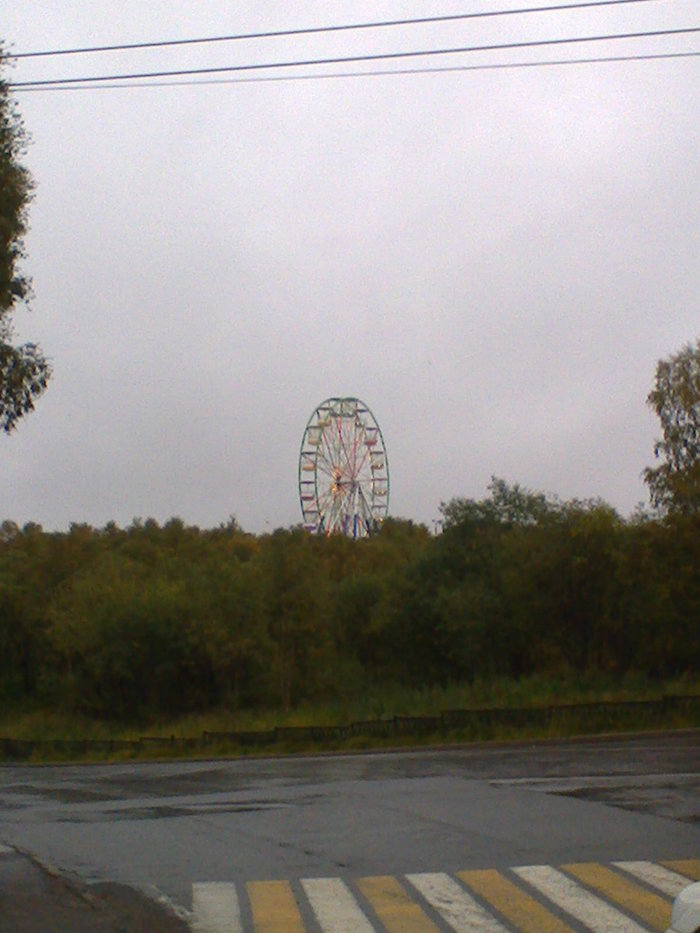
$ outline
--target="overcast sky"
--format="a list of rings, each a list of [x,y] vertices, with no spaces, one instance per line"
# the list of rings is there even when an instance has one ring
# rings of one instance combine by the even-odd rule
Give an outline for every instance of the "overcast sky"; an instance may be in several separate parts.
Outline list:
[[[21,339],[37,340],[53,362],[54,376],[36,411],[0,442],[0,517],[61,529],[73,522],[129,524],[134,517],[170,517],[209,528],[233,515],[251,532],[298,523],[297,460],[307,418],[330,395],[355,395],[371,406],[386,440],[391,476],[391,514],[432,524],[441,501],[459,495],[482,498],[492,474],[567,498],[603,497],[626,515],[647,495],[639,474],[652,461],[657,422],[645,404],[657,360],[700,336],[700,57],[569,66],[122,89],[18,93],[15,97],[33,141],[25,160],[37,183],[24,270],[34,278],[33,312],[14,315]],[[222,66],[700,26],[698,0],[656,0],[594,9],[134,52],[20,61],[4,75],[10,81]],[[3,10],[4,43],[14,52],[243,33],[528,6],[512,0],[396,0],[392,2],[237,2],[24,0]],[[700,35],[676,36],[257,73],[257,77],[665,52],[700,51]]]

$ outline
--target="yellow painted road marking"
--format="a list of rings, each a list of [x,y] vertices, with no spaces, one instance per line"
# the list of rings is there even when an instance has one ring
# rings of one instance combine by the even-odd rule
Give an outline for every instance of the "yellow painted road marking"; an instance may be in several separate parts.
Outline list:
[[[649,928],[644,928],[638,923],[580,885],[556,869],[547,865],[515,867],[512,871],[581,923],[582,927],[594,933],[647,933]]]
[[[504,926],[455,880],[445,873],[419,873],[406,875],[407,880],[419,891],[422,896],[442,917],[452,930],[458,933],[507,933]]]
[[[657,930],[664,931],[669,927],[671,916],[671,905],[670,901],[639,886],[606,867],[595,863],[576,863],[562,866],[564,870],[585,884],[601,893],[610,900],[618,904]]]
[[[491,904],[522,933],[573,933],[572,929],[508,879],[495,870],[482,870],[478,871],[459,871],[456,875],[476,893]]]
[[[663,861],[662,864],[675,871],[682,873],[692,880],[700,881],[700,860],[694,859],[684,859],[686,860],[667,861]]]
[[[670,897],[675,898],[688,884],[688,879],[664,866],[647,861],[620,861],[612,864],[634,875],[643,881]]]
[[[239,887],[240,905],[235,883],[207,882],[193,884],[190,926],[197,933],[243,933],[242,906],[251,913],[255,933],[305,933],[300,907],[314,911],[316,922],[313,927],[327,933],[374,933],[375,923],[388,933],[438,933],[439,919],[434,920],[414,889],[440,914],[444,923],[458,933],[506,933],[504,924],[520,933],[574,933],[566,921],[551,911],[555,908],[527,892],[530,885],[592,933],[642,933],[651,929],[665,931],[670,922],[671,899],[675,892],[700,877],[700,858],[658,862],[633,861],[612,863],[610,867],[597,863],[577,863],[561,866],[567,875],[550,866],[523,866],[510,869],[517,877],[516,881],[493,869],[461,871],[452,876],[441,873],[408,874],[402,879],[390,875],[365,877],[354,880],[355,894],[341,878],[302,878],[298,902],[290,881],[251,881],[246,885],[247,899]],[[361,893],[378,918],[370,922],[359,902]]]
[[[253,915],[254,928],[257,933],[306,933],[290,884],[286,881],[255,881],[247,883],[246,887]]]
[[[359,889],[371,904],[386,929],[390,933],[438,933],[437,928],[420,907],[411,899],[403,886],[392,876],[373,876],[359,879],[357,883]]]

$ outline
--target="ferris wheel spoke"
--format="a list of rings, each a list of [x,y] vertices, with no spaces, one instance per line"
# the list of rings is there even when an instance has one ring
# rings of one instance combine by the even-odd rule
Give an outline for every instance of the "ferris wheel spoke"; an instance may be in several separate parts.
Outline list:
[[[355,487],[351,505],[349,509],[349,514],[352,525],[352,537],[356,538],[365,534],[368,526],[364,513],[366,512],[361,486]]]
[[[363,468],[365,464],[369,461],[370,455],[368,446],[363,453],[362,459],[359,466],[357,471],[359,475]]]
[[[354,436],[355,440],[354,447],[354,459],[356,470],[361,467],[361,458],[360,461],[360,467],[358,467],[358,454],[362,454],[362,448],[364,444],[365,435],[364,426],[359,423],[355,425]]]
[[[351,467],[351,475],[354,477],[354,464],[351,466],[351,457],[344,439],[341,434],[341,444],[345,459],[346,464]]]
[[[319,450],[319,455],[328,466],[331,471],[335,470],[337,468],[340,458],[339,453],[336,449],[332,449],[330,445],[326,444],[326,450]]]
[[[330,505],[328,514],[329,518],[328,525],[328,530],[332,531],[336,529],[342,511],[339,508],[339,504],[337,500],[333,500]]]
[[[329,514],[335,513],[341,503],[341,499],[336,492],[333,487],[329,487],[319,499],[319,506],[324,513]]]
[[[374,510],[370,502],[369,503],[362,487],[358,487],[359,492],[362,503],[365,520],[368,527],[371,527],[374,523],[376,519]]]
[[[333,475],[334,470],[336,469],[337,458],[333,456],[332,452],[329,451],[328,454],[322,450],[319,450],[317,460],[317,462],[321,464],[330,475]]]
[[[326,444],[329,456],[322,450],[318,452],[322,456],[324,461],[327,465],[333,478],[338,478],[338,474],[343,477],[352,478],[353,473],[347,458],[345,448],[343,444],[339,444],[331,450],[330,444]]]
[[[370,505],[367,500],[364,491],[361,486],[358,486],[358,499],[362,502],[363,510],[366,514],[371,514],[372,510]]]
[[[333,493],[332,488],[329,487],[318,499],[319,509],[322,513],[327,513],[331,509],[333,502]]]
[[[358,466],[357,467],[357,476],[361,473],[365,467],[371,460],[371,443],[366,431],[363,429],[360,441],[364,449]]]
[[[316,470],[320,472],[329,478],[329,480],[333,480],[334,476],[333,466],[326,461],[318,459],[316,463]]]
[[[319,506],[319,514],[324,517],[327,525],[333,511],[333,504],[332,500],[328,500]]]
[[[351,440],[351,457],[350,457],[352,465],[352,473],[354,480],[359,476],[358,463],[358,447],[360,439],[356,430],[354,431]]]
[[[343,425],[341,419],[337,419],[333,426],[329,441],[329,448],[332,444],[334,462],[339,465],[342,462],[346,462],[347,458],[343,434]]]
[[[333,461],[334,455],[325,432],[323,433],[318,449],[318,455],[331,462]]]

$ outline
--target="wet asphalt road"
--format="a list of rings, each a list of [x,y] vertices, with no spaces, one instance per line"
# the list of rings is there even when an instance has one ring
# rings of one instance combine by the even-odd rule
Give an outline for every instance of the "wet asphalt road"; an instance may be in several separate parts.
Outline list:
[[[700,730],[670,735],[325,757],[171,763],[65,766],[0,766],[0,843],[17,847],[88,882],[114,882],[135,887],[189,908],[193,882],[305,877],[378,875],[561,862],[697,858],[700,853]]]

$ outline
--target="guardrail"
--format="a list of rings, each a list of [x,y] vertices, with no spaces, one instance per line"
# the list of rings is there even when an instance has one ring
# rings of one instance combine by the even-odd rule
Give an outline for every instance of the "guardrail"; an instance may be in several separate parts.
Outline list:
[[[32,740],[0,738],[0,759],[7,761],[27,761],[38,751],[44,757],[72,758],[99,755],[108,757],[129,752],[137,756],[147,750],[164,753],[203,751],[216,747],[245,750],[278,747],[286,749],[313,744],[343,743],[354,738],[385,738],[434,735],[444,739],[453,735],[465,739],[489,739],[496,731],[528,729],[545,730],[559,727],[580,728],[582,732],[605,731],[623,727],[646,728],[667,724],[675,715],[689,718],[694,725],[700,724],[700,695],[666,695],[661,700],[643,701],[610,701],[517,708],[491,707],[446,710],[434,716],[396,716],[328,726],[282,726],[263,731],[202,732],[198,737],[146,736],[131,740],[54,739]]]

